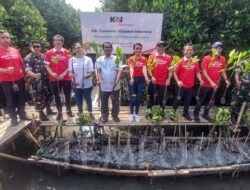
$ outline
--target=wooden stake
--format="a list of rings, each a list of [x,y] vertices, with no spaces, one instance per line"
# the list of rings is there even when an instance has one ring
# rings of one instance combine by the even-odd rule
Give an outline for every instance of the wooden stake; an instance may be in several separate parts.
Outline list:
[[[237,132],[239,127],[240,122],[242,118],[246,105],[246,102],[243,102],[243,103],[240,110],[239,115],[237,119],[237,121],[235,125],[234,132]]]
[[[203,141],[204,132],[202,132],[202,134],[200,144],[198,155],[200,155],[202,145]]]
[[[220,129],[220,133],[219,138],[217,143],[216,152],[216,154],[220,143],[220,142],[222,134],[222,131]]]
[[[250,135],[250,129],[249,132],[244,142],[243,146],[245,146],[246,142],[247,142]]]

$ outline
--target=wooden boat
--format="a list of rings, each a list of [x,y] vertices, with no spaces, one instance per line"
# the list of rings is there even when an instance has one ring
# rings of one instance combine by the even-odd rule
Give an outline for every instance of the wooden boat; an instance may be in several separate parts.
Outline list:
[[[215,126],[208,124],[203,124],[199,126],[193,123],[183,122],[176,123],[172,122],[165,122],[158,124],[143,121],[140,125],[136,123],[124,126],[124,123],[118,124],[111,122],[107,124],[97,123],[93,126],[88,126],[80,127],[72,123],[63,127],[57,124],[53,126],[33,120],[27,127],[26,132],[24,132],[25,128],[12,141],[1,146],[1,150],[0,157],[27,163],[46,168],[53,168],[55,171],[70,170],[87,173],[95,173],[111,175],[130,176],[162,177],[167,176],[185,176],[232,173],[234,175],[242,171],[250,171],[250,126],[245,126],[239,127],[240,130],[235,131],[229,126]]]

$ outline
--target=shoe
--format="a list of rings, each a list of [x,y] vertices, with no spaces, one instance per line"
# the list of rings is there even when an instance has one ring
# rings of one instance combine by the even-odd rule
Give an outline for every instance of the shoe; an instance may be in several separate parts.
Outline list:
[[[11,126],[13,127],[18,125],[18,122],[16,118],[12,119],[11,120]]]
[[[32,117],[27,115],[26,113],[25,115],[22,115],[18,117],[22,120],[26,120],[28,121],[32,120]]]
[[[67,116],[72,117],[74,117],[73,113],[70,111],[68,113],[67,111]]]
[[[133,114],[129,114],[128,120],[131,122],[134,120],[134,115]]]
[[[108,121],[108,119],[106,118],[102,118],[101,122],[103,123],[107,123]]]
[[[187,121],[192,121],[192,119],[188,113],[183,113],[182,117],[183,116]]]
[[[135,121],[138,122],[142,119],[141,118],[138,114],[135,114],[134,118],[135,116]]]
[[[56,119],[58,121],[60,121],[62,118],[62,113],[58,113]]]
[[[202,117],[209,122],[212,122],[214,120],[207,114],[203,114]]]
[[[194,118],[195,122],[200,123],[200,120],[199,115],[194,115]]]
[[[54,112],[49,105],[48,107],[47,105],[46,110],[46,114],[49,115],[54,115],[58,112]]]
[[[116,122],[120,122],[120,121],[119,117],[113,117],[113,120]]]
[[[41,121],[49,121],[48,117],[45,115],[43,111],[40,111],[39,113],[39,117]]]

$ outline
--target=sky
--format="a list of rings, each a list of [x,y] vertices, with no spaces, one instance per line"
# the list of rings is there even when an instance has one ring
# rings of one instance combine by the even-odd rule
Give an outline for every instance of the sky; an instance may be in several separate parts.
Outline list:
[[[79,9],[84,12],[94,12],[96,7],[98,7],[96,8],[100,7],[100,3],[99,0],[66,0],[67,5],[68,4],[69,4],[73,5],[71,6],[77,9]]]

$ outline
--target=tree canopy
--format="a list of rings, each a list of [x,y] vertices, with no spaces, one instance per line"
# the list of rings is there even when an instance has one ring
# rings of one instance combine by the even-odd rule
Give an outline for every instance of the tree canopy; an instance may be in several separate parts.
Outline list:
[[[225,42],[226,51],[233,48],[242,49],[249,48],[250,41],[250,37],[248,34],[250,30],[250,5],[250,0],[222,0],[220,1],[214,0],[142,0],[99,0],[102,4],[101,11],[120,12],[146,12],[163,13],[164,15],[162,34],[162,38],[166,41],[168,47],[168,51],[172,53],[181,52],[182,48],[185,43],[191,42],[195,44],[197,53],[202,55],[206,53],[210,48],[211,43],[219,40]]]

